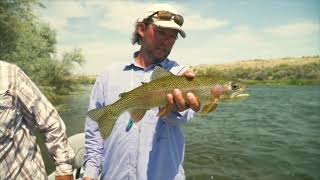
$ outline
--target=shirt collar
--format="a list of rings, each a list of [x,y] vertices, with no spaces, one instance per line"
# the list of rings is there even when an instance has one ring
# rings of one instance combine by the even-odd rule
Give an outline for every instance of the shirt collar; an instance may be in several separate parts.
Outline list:
[[[167,58],[161,62],[159,63],[153,64],[144,69],[145,68],[140,67],[134,60],[137,55],[138,55],[139,51],[135,51],[137,52],[134,52],[133,57],[133,62],[129,63],[126,65],[125,66],[123,70],[125,71],[130,70],[142,70],[147,71],[153,69],[154,69],[155,66],[159,66],[163,68],[165,68],[169,63],[169,59]]]

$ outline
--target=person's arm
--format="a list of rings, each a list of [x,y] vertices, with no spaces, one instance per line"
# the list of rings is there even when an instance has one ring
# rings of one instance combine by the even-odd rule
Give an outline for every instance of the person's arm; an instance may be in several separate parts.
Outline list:
[[[102,162],[103,146],[103,139],[100,133],[99,128],[97,123],[88,117],[86,117],[85,130],[85,146],[84,163],[84,167],[85,171],[84,172],[83,179],[97,179],[101,171]],[[102,80],[101,76],[99,76],[94,86],[92,91],[88,110],[104,106],[103,83],[101,82]]]
[[[41,132],[44,134],[46,147],[47,147],[50,155],[55,162],[56,168],[55,174],[57,179],[73,179],[73,168],[72,166],[74,158],[74,153],[72,148],[68,143],[65,124],[60,117],[57,111],[47,99],[36,86],[23,71],[19,69],[17,72],[17,84],[18,88],[17,95],[19,101],[22,105],[22,110],[24,114],[24,118],[32,124],[36,123]]]

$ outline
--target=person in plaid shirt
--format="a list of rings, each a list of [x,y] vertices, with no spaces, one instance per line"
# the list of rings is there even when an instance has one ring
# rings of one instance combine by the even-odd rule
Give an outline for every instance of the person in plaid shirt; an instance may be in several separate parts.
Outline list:
[[[0,179],[36,179],[38,180],[47,179],[47,175],[45,170],[45,166],[41,154],[40,149],[36,142],[36,138],[32,130],[35,126],[44,134],[46,146],[51,156],[55,162],[56,167],[55,176],[56,180],[66,180],[73,179],[73,169],[72,165],[74,158],[74,152],[68,143],[65,124],[60,117],[57,111],[25,73],[17,66],[0,60]]]

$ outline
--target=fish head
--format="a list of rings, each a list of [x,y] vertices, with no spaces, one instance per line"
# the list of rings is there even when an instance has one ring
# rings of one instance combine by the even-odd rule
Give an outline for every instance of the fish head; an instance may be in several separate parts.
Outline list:
[[[239,80],[229,80],[231,81],[226,81],[223,83],[219,85],[214,86],[212,89],[212,91],[213,97],[217,98],[220,101],[224,101],[222,102],[229,101],[235,101],[244,99],[248,97],[249,95],[247,92],[247,87],[245,83]]]

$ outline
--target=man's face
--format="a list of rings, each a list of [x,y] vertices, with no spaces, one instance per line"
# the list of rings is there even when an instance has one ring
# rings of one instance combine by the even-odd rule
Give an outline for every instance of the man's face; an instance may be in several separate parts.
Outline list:
[[[169,55],[178,35],[178,30],[166,28],[161,28],[156,26],[152,24],[147,27],[146,27],[143,40],[143,44],[142,44],[145,51],[152,59],[154,63],[157,63],[163,61]]]

